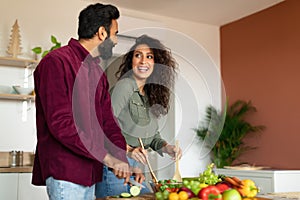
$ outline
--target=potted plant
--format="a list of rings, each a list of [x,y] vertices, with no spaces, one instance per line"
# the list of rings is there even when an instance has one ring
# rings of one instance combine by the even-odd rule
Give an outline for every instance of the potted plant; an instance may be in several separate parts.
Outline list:
[[[212,150],[213,157],[213,161],[218,168],[221,168],[225,166],[230,166],[236,158],[240,156],[240,154],[246,151],[251,149],[255,149],[257,147],[246,146],[243,142],[244,137],[249,134],[259,132],[266,128],[262,125],[258,125],[256,126],[251,124],[245,120],[245,116],[249,114],[257,111],[250,101],[237,100],[230,106],[226,105],[225,111],[223,113],[219,112],[212,106],[208,106],[206,110],[206,114],[205,121],[198,128],[194,129],[199,139],[203,140],[206,146]]]
[[[51,36],[51,43],[54,45],[48,50],[43,51],[42,48],[43,47],[34,47],[32,50],[36,55],[41,54],[42,59],[45,55],[51,51],[60,47],[61,47],[61,42],[58,42],[56,37],[52,35]]]

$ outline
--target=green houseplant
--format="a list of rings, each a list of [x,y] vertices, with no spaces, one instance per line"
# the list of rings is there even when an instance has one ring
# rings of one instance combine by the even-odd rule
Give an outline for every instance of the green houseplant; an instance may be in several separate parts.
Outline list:
[[[53,50],[58,48],[61,47],[61,42],[58,42],[57,38],[55,36],[51,35],[51,43],[54,45],[48,50],[44,50],[43,52],[42,47],[34,47],[32,50],[36,55],[41,54],[42,54],[41,57],[43,58],[48,53]]]
[[[235,159],[242,153],[248,150],[256,148],[256,147],[247,146],[243,143],[243,139],[246,135],[262,131],[265,127],[261,125],[254,126],[245,120],[245,116],[249,114],[257,111],[250,101],[237,100],[230,106],[226,105],[225,111],[222,113],[218,112],[213,106],[208,106],[206,110],[206,114],[205,121],[198,128],[194,129],[199,139],[203,140],[207,147],[212,149],[213,161],[217,167],[221,168],[225,166],[230,166]]]

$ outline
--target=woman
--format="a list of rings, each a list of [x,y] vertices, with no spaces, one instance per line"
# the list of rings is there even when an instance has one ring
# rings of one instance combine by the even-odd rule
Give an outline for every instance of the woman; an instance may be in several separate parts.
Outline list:
[[[125,54],[121,65],[117,73],[118,81],[111,93],[111,97],[114,113],[117,118],[127,143],[127,152],[128,160],[135,174],[135,180],[145,185],[143,173],[143,167],[146,163],[147,151],[141,148],[138,138],[142,139],[145,149],[150,148],[162,155],[165,153],[169,155],[175,160],[175,153],[181,158],[181,149],[167,143],[161,136],[158,130],[158,118],[167,114],[169,110],[170,102],[170,93],[174,86],[174,81],[176,73],[176,63],[169,50],[158,40],[145,35],[141,35],[136,41],[128,53]],[[96,195],[98,199],[105,196],[117,195],[123,192],[129,192],[129,186],[123,184],[122,180],[116,178],[106,167],[103,171],[103,181],[96,184]],[[151,191],[146,187],[141,189],[141,193],[146,193]]]

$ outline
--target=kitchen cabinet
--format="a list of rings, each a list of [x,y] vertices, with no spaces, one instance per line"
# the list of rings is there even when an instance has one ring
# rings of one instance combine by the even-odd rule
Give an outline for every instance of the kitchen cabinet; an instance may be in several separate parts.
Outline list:
[[[223,174],[229,176],[235,176],[241,179],[252,179],[256,184],[256,186],[260,188],[260,190],[259,194],[264,194],[278,192],[291,192],[300,191],[300,187],[299,183],[300,177],[300,170],[278,170],[274,169],[260,170],[246,170],[226,169],[215,169],[216,174]]]
[[[32,173],[19,173],[18,195],[18,200],[48,200],[48,198],[46,190],[46,186],[35,186],[31,184]]]
[[[3,200],[17,200],[18,190],[18,174],[16,173],[0,173],[0,199]]]
[[[31,179],[32,173],[0,173],[0,199],[3,200],[46,200],[48,199],[45,186],[35,186],[31,184]]]
[[[37,60],[24,59],[7,57],[0,57],[0,67],[12,67],[23,68],[28,71],[33,70],[36,66],[38,62]],[[21,100],[19,101],[28,100],[34,100],[34,95],[29,95],[11,94],[0,94],[0,99],[13,100]],[[28,72],[26,73],[25,71],[24,80],[25,84],[28,83]]]

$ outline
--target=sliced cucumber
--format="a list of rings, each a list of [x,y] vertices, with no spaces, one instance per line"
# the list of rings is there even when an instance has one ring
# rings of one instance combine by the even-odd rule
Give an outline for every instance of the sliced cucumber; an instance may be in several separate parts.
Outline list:
[[[120,194],[120,197],[124,198],[128,198],[131,197],[131,194],[126,192],[124,192]]]
[[[130,190],[130,194],[133,196],[138,196],[140,194],[140,190],[142,190],[137,186],[131,186]]]

